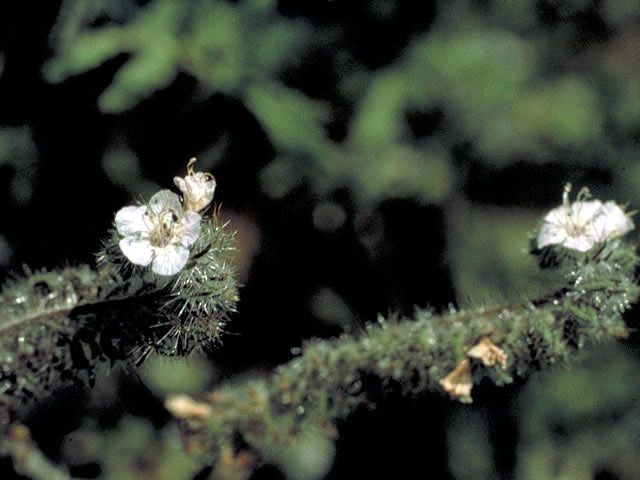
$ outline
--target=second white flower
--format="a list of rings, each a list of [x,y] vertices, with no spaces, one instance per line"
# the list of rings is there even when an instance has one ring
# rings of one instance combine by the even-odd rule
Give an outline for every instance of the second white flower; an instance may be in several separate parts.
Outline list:
[[[613,201],[603,203],[599,200],[585,201],[581,200],[568,204],[568,190],[566,190],[563,205],[551,210],[545,217],[537,239],[539,249],[549,245],[559,244],[566,248],[584,252],[588,251],[596,244],[623,235],[634,228],[634,224],[631,218],[624,212],[622,208]]]

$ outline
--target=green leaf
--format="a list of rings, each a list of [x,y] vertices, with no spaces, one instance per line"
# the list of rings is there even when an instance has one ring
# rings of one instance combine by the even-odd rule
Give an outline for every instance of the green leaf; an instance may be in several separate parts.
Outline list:
[[[55,57],[45,64],[43,73],[49,82],[56,83],[64,81],[67,77],[92,70],[124,50],[124,46],[118,29],[110,28],[105,28],[97,31],[82,33],[60,53]]]
[[[245,100],[248,107],[255,115],[263,126],[276,146],[287,149],[298,154],[319,157],[326,155],[330,146],[329,141],[326,137],[323,124],[327,117],[326,107],[320,103],[312,100],[297,91],[273,83],[250,85],[245,92]]]
[[[99,99],[99,108],[106,113],[119,113],[133,107],[142,99],[148,96],[155,91],[165,87],[173,81],[177,72],[174,56],[170,52],[170,48],[165,49],[158,46],[141,52],[118,71],[113,82],[103,93]]]
[[[408,77],[400,72],[390,71],[378,73],[367,90],[364,98],[360,104],[354,120],[350,138],[356,145],[372,149],[377,149],[389,145],[398,139],[403,127],[403,114],[408,98]]]

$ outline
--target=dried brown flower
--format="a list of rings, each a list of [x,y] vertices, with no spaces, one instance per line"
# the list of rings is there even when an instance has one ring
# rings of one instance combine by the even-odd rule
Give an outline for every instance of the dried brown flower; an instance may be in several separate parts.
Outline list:
[[[472,401],[470,394],[473,384],[470,369],[469,361],[465,359],[458,364],[454,370],[449,373],[446,377],[439,382],[444,389],[449,395],[451,399],[455,399],[467,403]]]
[[[191,418],[206,419],[211,415],[212,411],[210,405],[203,403],[197,402],[187,395],[181,394],[168,397],[165,402],[165,408],[176,417],[184,419]]]
[[[502,368],[506,367],[507,356],[503,350],[498,347],[487,337],[483,337],[479,342],[469,349],[467,353],[469,357],[481,359],[485,366],[493,366],[498,362]]]

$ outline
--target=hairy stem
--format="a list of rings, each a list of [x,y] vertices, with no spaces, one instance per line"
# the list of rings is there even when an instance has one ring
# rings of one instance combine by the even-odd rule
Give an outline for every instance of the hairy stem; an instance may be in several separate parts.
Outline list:
[[[266,377],[252,379],[222,387],[208,396],[204,403],[185,408],[169,399],[166,406],[177,416],[183,418],[188,448],[205,453],[207,461],[216,463],[229,450],[250,455],[259,462],[280,462],[273,455],[274,450],[283,451],[293,446],[308,431],[322,432],[327,437],[335,436],[335,422],[360,407],[373,405],[372,399],[390,391],[413,396],[429,391],[443,392],[443,386],[452,398],[470,402],[471,386],[486,378],[498,385],[510,383],[514,378],[527,376],[530,372],[558,364],[566,364],[585,348],[600,342],[626,336],[628,330],[621,315],[639,295],[634,272],[636,264],[635,249],[618,241],[612,241],[594,253],[563,260],[565,268],[556,272],[565,278],[566,286],[541,298],[506,307],[472,311],[462,311],[439,316],[427,311],[418,311],[414,319],[381,319],[367,328],[366,334],[356,337],[344,335],[337,339],[309,341],[303,348],[301,354]],[[475,353],[482,350],[490,352],[485,355]],[[458,391],[456,382],[465,389]]]

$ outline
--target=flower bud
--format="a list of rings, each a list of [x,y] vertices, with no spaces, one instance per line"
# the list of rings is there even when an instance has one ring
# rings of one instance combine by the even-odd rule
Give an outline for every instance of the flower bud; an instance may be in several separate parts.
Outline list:
[[[193,157],[189,162],[188,167],[187,176],[183,178],[179,177],[174,177],[174,183],[180,189],[183,194],[184,204],[184,211],[190,211],[199,212],[206,208],[211,202],[213,198],[216,185],[216,181],[212,174],[203,172],[194,172],[191,165],[196,161]]]

